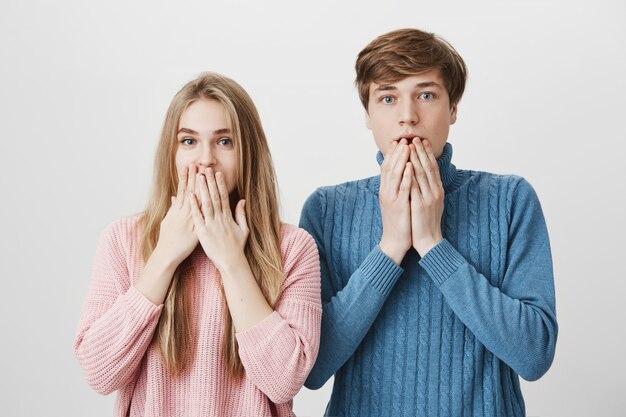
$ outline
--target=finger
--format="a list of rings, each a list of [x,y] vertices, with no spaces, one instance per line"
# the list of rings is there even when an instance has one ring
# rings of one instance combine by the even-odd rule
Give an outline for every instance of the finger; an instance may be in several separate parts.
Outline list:
[[[221,204],[222,210],[225,214],[231,214],[230,208],[229,195],[227,187],[225,181],[224,176],[222,172],[216,172],[215,177]]]
[[[388,174],[389,187],[391,187],[391,192],[397,193],[400,186],[402,180],[406,162],[410,161],[409,160],[409,149],[406,140],[402,139],[398,145],[394,152]]]
[[[385,155],[384,156],[383,162],[381,165],[381,171],[389,165],[391,159],[391,155],[392,155],[394,150],[397,146],[398,145],[397,141],[392,141],[392,142],[389,146]]]
[[[196,198],[192,195],[189,199],[190,205],[190,209],[194,226],[196,231],[202,230],[201,228],[204,224],[204,219],[200,211]]]
[[[181,170],[178,171],[178,183],[176,200],[178,201],[178,207],[181,208],[184,201],[184,196],[187,180],[188,169],[185,165]]]
[[[214,213],[212,202],[210,200],[209,191],[207,185],[207,181],[205,175],[199,173],[197,174],[196,191],[196,197],[198,195],[201,206],[202,213],[205,219],[205,221],[213,217]]]
[[[207,180],[209,195],[213,208],[215,215],[222,210],[221,205],[219,193],[217,185],[215,179],[214,172],[212,168],[206,168],[205,173]]]
[[[185,194],[187,203],[189,203],[189,196],[194,194],[195,186],[197,168],[194,164],[190,164],[188,169],[187,176],[186,190]]]
[[[425,170],[419,157],[416,148],[415,143],[410,146],[411,150],[411,154],[410,159],[415,171],[415,176],[419,191],[419,192],[423,198],[428,195],[430,189],[427,176]]]
[[[442,185],[439,168],[432,146],[432,145],[429,140],[426,139],[422,141],[422,145],[423,145],[429,159],[431,163],[435,168],[435,178],[437,182],[437,183],[440,187]]]
[[[236,222],[243,231],[247,234],[249,230],[246,217],[245,210],[246,201],[244,200],[240,200],[237,205],[235,209],[235,220]]]
[[[393,140],[390,145],[385,156],[383,163],[386,163],[385,167],[387,172],[391,172],[397,161],[397,153],[401,145],[400,141]]]
[[[413,176],[411,184],[410,196],[411,206],[415,208],[420,206],[422,203],[422,197],[420,192],[418,183],[416,178]]]
[[[399,141],[397,146],[395,147],[390,159],[389,171],[391,171],[392,175],[401,176],[403,172],[404,168],[404,164],[408,159],[407,148],[408,142],[404,138]],[[406,158],[406,160],[402,159]]]
[[[438,171],[438,166],[436,163],[433,165],[430,160],[422,142],[418,140],[419,141],[414,141],[414,143],[420,162],[424,170],[429,187],[427,188],[431,189],[438,186],[438,184],[435,171]]]
[[[411,162],[407,162],[404,167],[404,170],[401,182],[399,187],[399,191],[398,195],[399,199],[404,200],[408,200],[410,193],[413,174],[412,164]]]

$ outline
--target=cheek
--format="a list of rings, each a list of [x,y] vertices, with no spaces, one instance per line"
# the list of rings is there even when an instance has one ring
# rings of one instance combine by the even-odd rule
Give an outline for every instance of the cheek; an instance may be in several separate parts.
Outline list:
[[[193,164],[197,166],[198,162],[196,157],[194,153],[188,150],[185,152],[177,152],[175,156],[175,164],[178,171]]]
[[[237,191],[237,176],[235,175],[233,175],[228,178],[227,179],[227,183],[228,193],[231,194],[236,193]]]
[[[436,124],[432,126],[431,134],[430,137],[434,152],[436,157],[439,158],[447,141],[450,128],[449,121],[451,120],[447,117],[443,117],[438,120]]]
[[[176,152],[175,157],[175,163],[177,170],[181,170],[184,167],[190,164],[187,161],[181,152]]]
[[[226,179],[227,177],[227,185],[229,189],[229,193],[235,191],[237,187],[237,158],[232,158],[234,159],[229,160],[224,168],[227,172]]]
[[[375,142],[379,150],[385,155],[390,144],[392,140],[391,128],[385,124],[385,119],[381,119],[377,118],[372,121],[371,126],[371,130],[374,137]]]
[[[447,133],[449,132],[449,127],[450,127],[449,123],[449,119],[445,118],[446,119],[443,119],[437,124],[436,129],[437,135],[440,137],[447,137]]]
[[[389,143],[386,143],[384,140],[374,133],[374,139],[376,146],[381,152],[383,156],[387,154],[387,150],[389,146]]]

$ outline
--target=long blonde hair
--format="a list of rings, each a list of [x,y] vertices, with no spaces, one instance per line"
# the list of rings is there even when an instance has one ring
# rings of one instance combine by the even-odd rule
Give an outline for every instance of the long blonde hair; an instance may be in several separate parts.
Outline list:
[[[215,73],[203,73],[196,79],[186,84],[174,97],[168,109],[156,154],[152,193],[142,217],[143,230],[141,240],[141,248],[144,261],[148,259],[156,247],[161,223],[171,204],[170,197],[176,194],[178,178],[175,165],[176,139],[180,117],[190,104],[199,99],[210,99],[219,101],[224,107],[238,153],[237,188],[238,197],[246,200],[245,210],[250,232],[244,251],[254,276],[267,302],[273,307],[278,297],[283,275],[279,242],[280,224],[277,189],[273,165],[267,142],[256,107],[244,89],[231,79]],[[175,271],[164,302],[164,306],[153,340],[165,365],[173,375],[178,375],[186,369],[195,355],[190,295],[186,284],[193,276],[194,272],[188,256]],[[240,376],[243,372],[233,325],[228,309],[224,307],[224,337],[222,344],[225,362],[231,375]]]

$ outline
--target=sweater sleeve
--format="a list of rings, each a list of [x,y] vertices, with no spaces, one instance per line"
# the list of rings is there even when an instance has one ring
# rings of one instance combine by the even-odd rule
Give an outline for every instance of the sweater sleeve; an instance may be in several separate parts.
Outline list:
[[[318,358],[305,383],[306,388],[318,389],[347,362],[364,338],[377,316],[403,270],[389,258],[376,246],[365,258],[359,267],[349,278],[346,285],[342,289],[340,277],[334,273],[329,261],[330,257],[329,249],[326,244],[328,238],[325,232],[326,212],[326,201],[322,189],[318,189],[305,203],[301,216],[300,225],[312,235],[316,242],[319,250],[321,273],[321,289],[323,310],[321,327],[320,344]]]
[[[426,254],[420,263],[442,292],[447,302],[456,315],[485,347],[507,364],[518,374],[528,381],[539,379],[549,368],[554,356],[558,330],[556,318],[554,286],[551,255],[546,225],[539,201],[532,187],[524,180],[520,180],[513,192],[509,218],[508,245],[506,249],[506,265],[501,288],[493,286],[485,276],[481,274],[445,239]]]
[[[83,308],[73,349],[91,387],[101,394],[108,394],[125,386],[131,381],[152,339],[162,307],[153,304],[131,285],[124,248],[124,237],[131,234],[123,228],[131,226],[118,221],[106,228],[102,234],[94,260],[90,285]]]
[[[314,363],[318,352],[321,315],[319,256],[314,240],[303,230],[291,226],[292,230],[281,242],[284,266],[284,277],[279,298],[275,305],[273,313],[252,327],[236,335],[239,347],[239,354],[247,376],[271,401],[278,404],[290,401],[297,394]]]

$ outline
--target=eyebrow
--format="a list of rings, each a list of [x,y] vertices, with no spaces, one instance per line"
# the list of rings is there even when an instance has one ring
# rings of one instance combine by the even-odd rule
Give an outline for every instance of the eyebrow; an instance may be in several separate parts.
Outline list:
[[[418,83],[413,87],[418,89],[421,88],[432,87],[441,88],[441,85],[433,81],[426,81],[428,82],[424,82]],[[381,85],[374,90],[374,93],[385,91],[394,91],[398,88],[394,85]]]
[[[191,129],[185,128],[180,128],[177,133],[177,134],[182,133],[186,133],[195,135],[199,135],[199,133]],[[228,133],[230,133],[230,129],[226,128],[222,128],[213,131],[213,135],[218,135]]]

